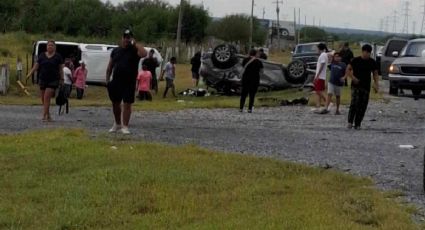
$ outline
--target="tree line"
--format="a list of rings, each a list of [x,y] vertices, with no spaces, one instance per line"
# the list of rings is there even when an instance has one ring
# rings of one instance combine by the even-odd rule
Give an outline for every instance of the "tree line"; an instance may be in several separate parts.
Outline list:
[[[161,0],[132,0],[116,5],[98,0],[0,0],[0,27],[4,33],[12,31],[24,31],[28,33],[42,34],[49,33],[60,33],[71,36],[99,37],[110,38],[120,36],[124,28],[131,28],[137,37],[148,43],[155,43],[162,40],[171,40],[176,38],[177,24],[180,6],[173,6]],[[182,41],[188,43],[202,43],[207,36],[213,36],[232,43],[235,38],[243,42],[248,40],[249,34],[249,17],[240,15],[233,17],[237,22],[224,21],[231,26],[224,26],[218,22],[213,22],[208,11],[199,5],[191,5],[187,0],[183,6]],[[255,22],[255,39],[260,45],[264,41],[258,23]],[[231,30],[242,24],[243,31],[239,34]],[[233,33],[239,36],[228,37]]]

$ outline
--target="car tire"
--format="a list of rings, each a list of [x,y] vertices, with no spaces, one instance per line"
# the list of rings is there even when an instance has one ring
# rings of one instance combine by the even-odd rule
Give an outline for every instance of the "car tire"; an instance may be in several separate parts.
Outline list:
[[[234,66],[238,63],[238,59],[236,56],[237,51],[235,47],[231,45],[218,45],[213,51],[212,57],[211,58],[213,63],[215,67],[222,69],[228,69]]]
[[[283,31],[282,29],[281,35],[284,37],[289,37],[289,35],[290,35],[288,30],[284,29]]]
[[[398,96],[399,90],[399,88],[394,86],[390,81],[389,94],[394,96]]]
[[[304,62],[300,60],[293,60],[287,67],[287,73],[289,74],[284,75],[287,77],[285,77],[288,82],[292,84],[303,84],[306,80],[307,74],[307,70],[306,66]]]

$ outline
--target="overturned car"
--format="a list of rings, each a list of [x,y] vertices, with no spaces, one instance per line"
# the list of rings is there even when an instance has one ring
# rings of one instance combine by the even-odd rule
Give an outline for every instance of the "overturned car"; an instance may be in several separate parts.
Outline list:
[[[240,94],[242,73],[243,69],[242,62],[246,56],[238,54],[235,47],[231,45],[219,45],[211,52],[205,53],[202,58],[202,63],[200,73],[209,87],[216,89],[219,93],[230,94]],[[314,74],[311,70],[307,70],[306,65],[302,60],[295,60],[287,65],[260,59],[263,62],[264,70],[261,74],[260,79],[260,90],[264,91],[279,90],[297,87],[312,86],[311,82]]]

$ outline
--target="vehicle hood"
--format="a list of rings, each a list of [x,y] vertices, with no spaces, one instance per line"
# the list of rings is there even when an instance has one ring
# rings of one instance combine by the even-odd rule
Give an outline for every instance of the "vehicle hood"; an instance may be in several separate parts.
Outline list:
[[[393,63],[393,64],[402,65],[421,65],[425,66],[425,57],[399,57],[401,58],[397,58]]]

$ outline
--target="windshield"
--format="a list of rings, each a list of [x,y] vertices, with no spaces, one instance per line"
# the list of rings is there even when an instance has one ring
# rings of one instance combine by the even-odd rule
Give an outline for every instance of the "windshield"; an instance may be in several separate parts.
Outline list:
[[[296,52],[297,54],[308,53],[318,53],[318,51],[317,44],[310,44],[308,45],[301,45],[297,46]]]
[[[420,57],[425,56],[425,42],[413,42],[406,46],[403,50],[401,56],[406,57]]]

